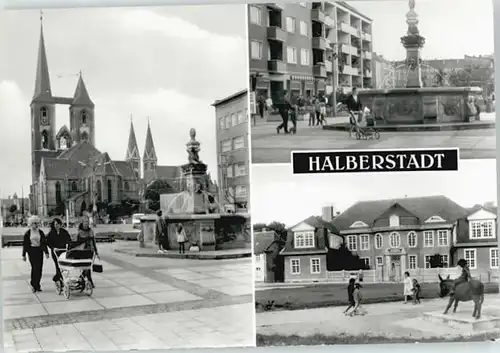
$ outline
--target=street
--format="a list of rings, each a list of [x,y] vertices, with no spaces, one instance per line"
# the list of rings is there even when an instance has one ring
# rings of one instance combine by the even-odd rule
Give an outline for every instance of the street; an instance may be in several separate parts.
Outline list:
[[[284,135],[282,131],[279,135],[275,132],[279,122],[267,122],[257,117],[256,126],[252,126],[251,134],[252,138],[252,163],[289,163],[291,150],[324,150],[347,149],[380,149],[456,147],[460,148],[460,157],[466,159],[495,158],[496,138],[496,129],[445,131],[393,132],[380,131],[380,140],[358,140],[349,137],[347,132],[339,131],[324,130],[319,126],[308,127],[308,121],[298,121],[297,135]],[[347,117],[327,118],[327,124],[347,122]],[[486,119],[494,118],[484,114]]]
[[[57,294],[51,279],[55,271],[52,260],[45,260],[42,282],[43,292],[32,294],[29,284],[29,264],[22,261],[20,246],[2,249],[3,292],[4,304],[4,339],[6,352],[86,350],[117,350],[243,346],[253,346],[255,341],[253,314],[251,259],[221,260],[195,260],[137,257],[117,253],[112,250],[125,244],[119,241],[112,244],[98,244],[104,270],[102,274],[93,273],[96,287],[92,296],[73,292],[69,300]]]

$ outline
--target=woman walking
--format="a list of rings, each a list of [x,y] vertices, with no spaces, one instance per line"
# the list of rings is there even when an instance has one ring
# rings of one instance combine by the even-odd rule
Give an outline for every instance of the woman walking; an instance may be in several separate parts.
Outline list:
[[[71,237],[69,233],[62,226],[62,222],[60,218],[55,218],[51,224],[51,229],[47,236],[47,245],[51,250],[51,256],[53,260],[55,265],[56,273],[53,278],[53,281],[56,283],[60,281],[62,277],[59,267],[57,263],[58,253],[55,251],[61,249],[66,249],[67,245],[71,242]]]
[[[93,230],[91,230],[88,216],[85,216],[82,221],[79,227],[77,238],[77,242],[83,243],[83,249],[92,251],[94,257],[99,257],[97,249],[96,242]],[[85,270],[83,274],[86,278],[87,277],[93,288],[96,288],[92,278],[91,270]]]
[[[404,302],[406,305],[408,298],[413,296],[413,282],[409,272],[407,270],[404,275],[405,277],[403,282],[404,284]]]
[[[45,252],[45,256],[48,260],[49,256],[47,246],[47,241],[45,235],[42,230],[39,229],[40,220],[37,216],[33,216],[28,219],[28,224],[30,228],[24,235],[23,242],[22,259],[26,262],[26,253],[29,257],[29,261],[31,266],[31,277],[30,284],[33,292],[40,292],[42,291],[40,283],[42,275],[43,265],[43,255]]]
[[[181,254],[185,253],[185,243],[187,242],[187,238],[186,233],[183,226],[179,223],[176,228],[177,241],[179,245],[179,253]]]
[[[351,278],[349,281],[349,283],[347,289],[349,305],[345,310],[344,313],[347,316],[350,309],[355,307],[356,305],[354,298],[355,284],[355,278]]]

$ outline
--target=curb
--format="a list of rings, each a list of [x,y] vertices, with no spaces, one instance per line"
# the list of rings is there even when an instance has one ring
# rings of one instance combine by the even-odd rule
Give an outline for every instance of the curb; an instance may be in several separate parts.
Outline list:
[[[158,253],[149,254],[139,253],[135,251],[125,250],[119,249],[115,249],[112,251],[119,253],[125,254],[136,257],[157,258],[166,258],[183,259],[206,260],[219,260],[230,259],[247,258],[252,256],[251,252],[247,253],[235,254],[222,254],[218,255],[204,254],[202,252],[198,253],[184,254],[174,253],[156,254]]]
[[[375,129],[379,131],[394,132],[404,132],[427,131],[448,131],[471,130],[475,130],[488,129],[495,128],[496,125],[495,122],[481,122],[479,123],[472,123],[468,125],[464,123],[456,124],[445,124],[441,125],[437,124],[421,125],[381,125],[375,126]],[[332,124],[323,126],[323,130],[340,131],[349,131],[349,124],[342,124]]]

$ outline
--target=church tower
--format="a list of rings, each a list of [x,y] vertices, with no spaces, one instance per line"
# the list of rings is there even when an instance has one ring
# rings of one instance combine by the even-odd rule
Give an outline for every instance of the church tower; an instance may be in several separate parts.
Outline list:
[[[131,117],[128,145],[126,155],[126,161],[131,163],[135,174],[138,179],[140,179],[140,161],[141,161],[137,143],[133,122]]]
[[[156,170],[157,162],[157,158],[156,154],[153,140],[149,120],[148,125],[147,132],[145,148],[143,156],[143,161],[144,179],[146,183],[148,183],[157,179]]]
[[[32,181],[34,185],[38,179],[41,159],[43,151],[56,151],[56,146],[55,139],[56,135],[55,124],[55,102],[52,94],[45,46],[43,28],[43,18],[40,16],[41,24],[37,63],[36,75],[34,93],[30,106],[31,110],[31,133],[32,155]]]
[[[70,108],[70,130],[74,144],[84,141],[86,141],[95,146],[95,129],[94,108],[94,104],[90,98],[85,84],[83,80],[81,72],[80,72],[77,85]]]

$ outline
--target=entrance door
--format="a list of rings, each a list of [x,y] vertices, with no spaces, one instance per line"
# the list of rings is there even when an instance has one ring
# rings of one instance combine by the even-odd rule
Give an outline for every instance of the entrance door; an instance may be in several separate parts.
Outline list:
[[[390,270],[389,275],[390,273],[390,280],[396,282],[400,282],[401,280],[401,257],[399,256],[392,256],[391,259]]]

